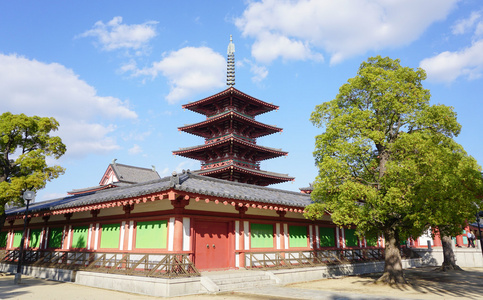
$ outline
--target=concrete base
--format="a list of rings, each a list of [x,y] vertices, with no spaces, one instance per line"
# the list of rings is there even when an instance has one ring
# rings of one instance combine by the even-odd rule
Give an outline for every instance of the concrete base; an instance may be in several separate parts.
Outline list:
[[[75,272],[70,270],[59,269],[28,266],[22,266],[21,270],[21,274],[26,275],[33,277],[52,280],[59,281],[70,282],[74,281],[75,277]],[[11,273],[17,275],[17,265],[11,264],[0,263],[0,272]]]
[[[125,292],[134,293],[158,297],[170,297],[217,292],[221,290],[217,284],[207,276],[170,279],[121,275],[80,271],[76,272],[65,270],[26,266],[22,268],[22,273],[30,276],[60,281],[73,281],[77,284]],[[384,262],[371,262],[367,263],[348,264],[290,269],[283,269],[267,271],[249,271],[259,274],[264,274],[270,278],[271,284],[284,284],[322,279],[334,277],[379,272],[384,270]],[[402,260],[404,269],[424,266],[442,264],[442,249],[416,249],[424,258]],[[456,249],[455,253],[458,259],[458,264],[462,267],[483,267],[482,254],[474,249]],[[16,273],[16,265],[4,264],[0,263],[0,272]],[[236,275],[237,271],[229,271],[231,276],[227,276],[238,282],[242,272]]]
[[[483,267],[483,257],[481,249],[475,248],[470,248],[463,247],[459,248],[455,248],[453,249],[457,265],[461,267]],[[412,248],[423,260],[423,264],[427,265],[436,266],[441,266],[443,262],[443,251],[441,247],[436,248],[428,249],[418,249]]]
[[[88,286],[126,292],[153,296],[158,297],[170,297],[197,294],[202,290],[201,281],[201,277],[194,277],[170,279],[133,276],[90,272],[78,271],[75,278],[75,283]]]
[[[376,262],[352,264],[345,264],[329,266],[324,266],[308,268],[292,269],[284,269],[269,271],[272,275],[278,279],[277,283],[282,284],[286,284],[298,282],[318,280],[320,279],[344,276],[364,274],[378,272],[382,272],[384,269],[384,261],[380,262]],[[405,269],[416,267],[423,267],[422,259],[408,259],[402,261],[403,267]]]

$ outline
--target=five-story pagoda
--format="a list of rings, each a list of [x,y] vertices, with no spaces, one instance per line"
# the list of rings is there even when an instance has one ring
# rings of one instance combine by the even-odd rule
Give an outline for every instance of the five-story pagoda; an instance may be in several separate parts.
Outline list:
[[[287,155],[287,152],[278,149],[257,145],[256,138],[283,131],[280,128],[262,123],[255,120],[256,116],[279,108],[278,106],[259,100],[244,93],[233,87],[235,82],[234,69],[234,45],[230,36],[230,43],[228,47],[228,64],[227,89],[221,92],[198,101],[183,105],[183,108],[205,115],[207,120],[201,122],[181,127],[177,129],[205,138],[205,144],[173,151],[173,154],[202,161],[201,169],[193,172],[203,175],[227,180],[264,186],[294,180],[286,174],[282,174],[260,170],[260,161]]]

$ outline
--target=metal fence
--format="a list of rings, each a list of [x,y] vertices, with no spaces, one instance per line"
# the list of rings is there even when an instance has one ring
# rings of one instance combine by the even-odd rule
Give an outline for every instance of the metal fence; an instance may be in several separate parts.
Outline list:
[[[56,251],[34,250],[24,250],[22,265],[28,265],[38,267],[57,268],[78,271],[86,271],[139,276],[168,278],[200,276],[199,272],[191,261],[188,254],[158,253],[154,254],[138,253],[124,253],[90,252]],[[1,263],[18,263],[19,255],[19,250],[2,250],[0,253]]]

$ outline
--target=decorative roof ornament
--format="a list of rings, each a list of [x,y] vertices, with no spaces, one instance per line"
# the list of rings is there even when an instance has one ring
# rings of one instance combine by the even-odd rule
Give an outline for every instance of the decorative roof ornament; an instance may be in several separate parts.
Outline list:
[[[230,86],[234,86],[235,84],[235,46],[232,39],[232,35],[230,35],[230,42],[227,49],[227,85]]]

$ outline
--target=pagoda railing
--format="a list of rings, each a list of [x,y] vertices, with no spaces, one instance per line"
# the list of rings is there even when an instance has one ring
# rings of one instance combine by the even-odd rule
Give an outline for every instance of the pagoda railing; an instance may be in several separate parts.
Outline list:
[[[78,271],[86,271],[139,276],[152,277],[172,278],[183,277],[200,276],[199,272],[189,258],[190,253],[182,253],[178,254],[168,253],[132,253],[90,252],[58,251],[36,250],[25,250],[22,264],[38,267],[54,268]],[[1,259],[0,262],[4,263],[17,264],[19,256],[19,250],[1,250],[0,255]]]
[[[245,255],[246,268],[257,269],[281,269],[305,267],[313,267],[317,266],[367,262],[382,261],[385,259],[384,248],[372,248],[331,249],[323,250],[295,251],[246,252]],[[402,258],[414,257],[414,254],[410,252],[410,249],[402,248],[401,251]]]
[[[260,168],[260,164],[258,163],[249,163],[237,160],[233,160],[229,159],[231,160],[225,160],[211,163],[207,163],[203,164],[202,165],[201,169],[203,170],[208,169],[225,166],[232,165],[237,165],[243,167],[247,167],[252,169],[259,170]]]
[[[243,140],[252,144],[256,145],[256,141],[253,139],[243,136],[233,133],[228,133],[224,135],[223,135],[208,139],[206,139],[205,144],[209,144],[213,143],[227,139],[229,139],[233,137],[237,137]]]
[[[235,112],[238,114],[251,119],[255,119],[255,117],[242,112],[238,110],[239,109],[233,106],[229,106],[231,107],[226,107],[222,110],[211,115],[206,115],[207,119],[208,120],[216,117],[227,113],[228,112]]]

